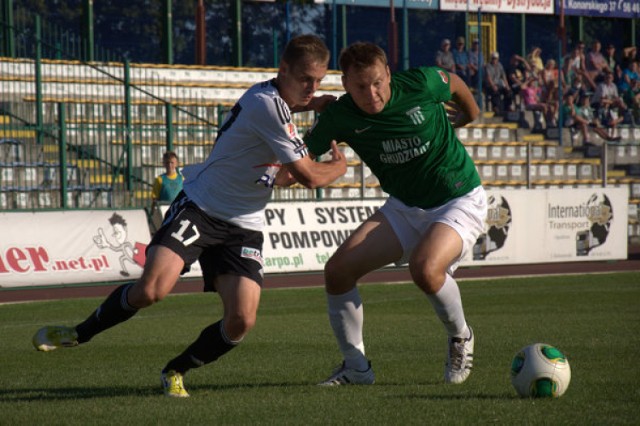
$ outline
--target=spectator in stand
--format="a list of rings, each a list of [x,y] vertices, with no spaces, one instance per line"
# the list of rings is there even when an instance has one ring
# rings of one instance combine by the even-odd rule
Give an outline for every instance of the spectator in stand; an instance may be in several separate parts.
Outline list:
[[[564,80],[564,75],[558,68],[555,59],[548,59],[545,64],[544,68],[540,74],[540,79],[542,87],[542,101],[548,104],[554,103],[558,104],[560,85],[560,83],[563,95],[568,89]]]
[[[584,43],[579,41],[569,55],[564,60],[564,67],[563,72],[570,84],[577,75],[581,75],[584,83],[588,85],[591,90],[595,90],[596,86],[595,82],[590,77],[586,70],[586,59],[584,53]]]
[[[615,127],[623,121],[627,107],[622,98],[619,94],[617,86],[613,82],[613,73],[607,70],[604,81],[598,84],[592,100],[592,106],[596,109],[599,120],[605,127],[609,128],[612,133],[615,133]]]
[[[587,89],[583,83],[583,79],[582,75],[576,75],[568,89],[564,93],[569,93],[573,95],[575,100],[578,102],[588,93]]]
[[[170,204],[177,196],[183,187],[183,177],[178,168],[179,164],[179,160],[177,154],[172,151],[167,151],[163,154],[162,161],[166,172],[157,176],[152,187],[152,212],[160,204]]]
[[[520,107],[522,104],[522,98],[520,95],[521,88],[527,83],[529,77],[533,75],[531,67],[524,58],[516,54],[513,54],[510,59],[507,75],[508,80],[515,103]]]
[[[544,63],[541,57],[542,50],[540,47],[534,46],[529,53],[526,58],[527,62],[534,73],[538,74],[542,71],[544,67]]]
[[[640,79],[631,80],[630,88],[622,94],[623,99],[630,110],[631,118],[633,124],[636,125],[640,124]]]
[[[511,110],[512,106],[512,93],[504,68],[499,60],[499,53],[495,51],[491,53],[490,62],[484,65],[484,75],[485,91],[487,96],[487,100],[491,105],[492,110],[497,116],[501,116],[507,111]]]
[[[605,57],[601,51],[601,42],[597,39],[592,42],[590,51],[586,55],[586,59],[585,68],[591,79],[593,81],[597,84],[604,80],[604,73],[607,71],[612,71],[608,65]]]
[[[587,95],[581,99],[581,104],[578,112],[580,115],[588,120],[590,128],[599,136],[603,139],[609,141],[615,141],[620,140],[620,136],[613,136],[615,129],[615,125],[618,123],[613,123],[609,121],[604,122],[600,119],[592,106],[593,104],[592,99]]]
[[[451,44],[449,39],[443,39],[440,48],[436,54],[435,62],[437,66],[444,69],[449,72],[454,73],[456,72],[456,66],[454,58],[452,53],[450,50]]]
[[[544,128],[542,121],[542,117],[545,117],[546,127],[556,127],[555,120],[555,110],[550,115],[550,109],[548,105],[541,100],[542,91],[539,85],[538,78],[532,75],[527,78],[523,83],[520,89],[524,109],[528,111],[533,111],[534,121],[532,132],[542,132]]]
[[[581,106],[575,105],[575,96],[571,93],[567,93],[564,98],[563,111],[564,123],[565,127],[572,128],[579,130],[582,136],[583,145],[593,145],[589,137],[589,129],[591,129],[604,140],[619,140],[620,138],[613,138],[608,134],[606,130],[602,128],[595,115],[590,105],[590,101],[589,96],[584,96],[580,102]],[[573,146],[573,137],[572,144]]]
[[[607,63],[609,69],[614,72],[614,81],[616,85],[620,77],[621,67],[620,69],[618,56],[616,53],[616,47],[612,44],[608,44],[607,48],[606,48],[604,56]]]
[[[619,77],[623,76],[622,75],[622,70],[626,69],[632,61],[636,59],[637,51],[636,46],[631,46],[623,49],[622,57],[619,63]]]
[[[640,79],[638,60],[635,59],[629,62],[627,69],[626,67],[622,72],[622,76],[617,84],[619,93],[622,94],[629,90],[631,87],[631,81]]]
[[[468,52],[466,48],[465,38],[460,36],[456,40],[456,46],[452,53],[455,64],[456,73],[468,86],[470,82],[469,75],[469,59]]]
[[[479,47],[479,43],[478,39],[473,39],[472,42],[471,48],[468,52],[469,64],[468,62],[469,74],[470,86],[472,89],[476,89],[479,83],[478,79],[480,72],[484,65],[484,61],[482,53]]]
[[[571,141],[571,146],[574,146],[574,139],[575,131],[579,130],[582,136],[583,143],[588,142],[588,127],[589,123],[582,117],[578,115],[577,110],[578,107],[575,104],[575,96],[573,93],[567,92],[563,99],[562,113],[563,119],[563,127],[571,129],[572,134]]]

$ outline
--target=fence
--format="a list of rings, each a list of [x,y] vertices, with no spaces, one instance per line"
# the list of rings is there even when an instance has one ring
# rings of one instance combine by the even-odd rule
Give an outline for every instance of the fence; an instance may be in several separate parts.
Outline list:
[[[21,44],[32,43],[33,55],[26,58],[0,58],[0,210],[128,208],[150,208],[152,181],[164,171],[161,160],[166,149],[175,151],[183,165],[203,161],[213,146],[220,121],[228,109],[250,85],[274,77],[276,69],[183,66],[132,64],[127,61],[88,62],[68,59],[75,53],[64,51],[65,45],[54,40],[68,38],[64,32],[41,25],[41,19],[33,15],[35,31],[12,28]],[[640,129],[620,129],[624,144],[602,150],[609,158],[568,157],[556,142],[526,139],[528,135],[514,123],[486,123],[456,130],[458,135],[475,161],[485,186],[507,188],[562,187],[595,187],[609,184],[630,186],[631,207],[640,204],[640,179],[633,177],[610,178],[606,164],[634,166],[640,162],[640,151],[637,146]],[[378,181],[350,148],[344,147],[349,166],[346,175],[327,188],[311,190],[298,186],[275,189],[274,200],[344,199],[384,197]],[[340,75],[331,71],[324,80],[320,93],[342,94]],[[298,129],[302,132],[315,120],[312,112],[294,115]],[[637,226],[637,213],[633,215],[630,224]],[[51,31],[55,37],[43,35],[43,31]]]
[[[28,59],[0,58],[1,101],[0,106],[0,209],[97,208],[147,207],[151,205],[151,189],[154,178],[164,171],[161,159],[166,150],[175,150],[182,164],[200,162],[206,158],[216,137],[218,124],[229,107],[253,82],[262,81],[275,76],[275,69],[233,71],[211,68],[186,71],[167,66],[132,64],[126,62],[89,62],[65,59],[43,59],[42,51],[48,52],[47,56],[66,57],[72,55],[60,41],[70,38],[62,31],[42,25],[39,16],[33,16],[35,31],[12,28],[22,45],[33,41],[34,55]],[[304,129],[314,118],[306,113],[297,115],[297,121]],[[314,192],[304,191],[300,194],[293,194],[288,190],[281,195],[285,197],[316,197]],[[58,38],[44,35],[43,28],[47,28]]]

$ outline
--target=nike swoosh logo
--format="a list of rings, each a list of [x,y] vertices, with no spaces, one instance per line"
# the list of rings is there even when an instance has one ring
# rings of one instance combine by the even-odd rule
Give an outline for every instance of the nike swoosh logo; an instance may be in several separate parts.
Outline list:
[[[366,131],[372,127],[373,126],[369,126],[361,129],[356,129],[354,130],[356,134],[360,134]]]

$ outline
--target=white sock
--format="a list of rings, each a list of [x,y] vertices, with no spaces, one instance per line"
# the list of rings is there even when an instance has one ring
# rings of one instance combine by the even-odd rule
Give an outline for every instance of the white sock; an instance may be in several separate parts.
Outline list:
[[[450,337],[458,337],[465,338],[469,337],[470,333],[465,320],[460,291],[457,283],[451,275],[446,274],[445,282],[440,290],[436,293],[427,295],[437,315],[443,324],[447,332]]]
[[[363,311],[362,302],[356,286],[346,294],[336,295],[327,294],[329,319],[340,349],[343,355],[346,367],[358,370],[363,371],[368,369],[368,361],[365,356],[365,352],[363,338]]]

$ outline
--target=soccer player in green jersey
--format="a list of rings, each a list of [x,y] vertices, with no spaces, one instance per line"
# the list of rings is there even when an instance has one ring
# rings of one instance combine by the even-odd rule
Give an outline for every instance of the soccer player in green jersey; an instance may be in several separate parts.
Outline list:
[[[384,206],[361,225],[338,249],[325,266],[325,275],[329,318],[344,361],[321,385],[372,384],[376,379],[366,355],[363,339],[363,308],[356,284],[358,279],[368,273],[391,263],[408,264],[412,279],[427,296],[448,334],[448,351],[444,377],[446,383],[461,383],[467,379],[473,362],[474,334],[466,322],[459,289],[453,274],[460,260],[473,246],[484,227],[487,208],[486,195],[473,162],[456,136],[454,128],[466,125],[478,117],[479,109],[469,89],[458,76],[436,67],[423,67],[391,74],[384,51],[374,44],[358,42],[344,49],[339,58],[343,85],[347,93],[325,109],[304,139],[310,151],[317,156],[328,151],[333,140],[346,142],[370,168],[389,197]],[[453,107],[448,113],[445,102]]]

